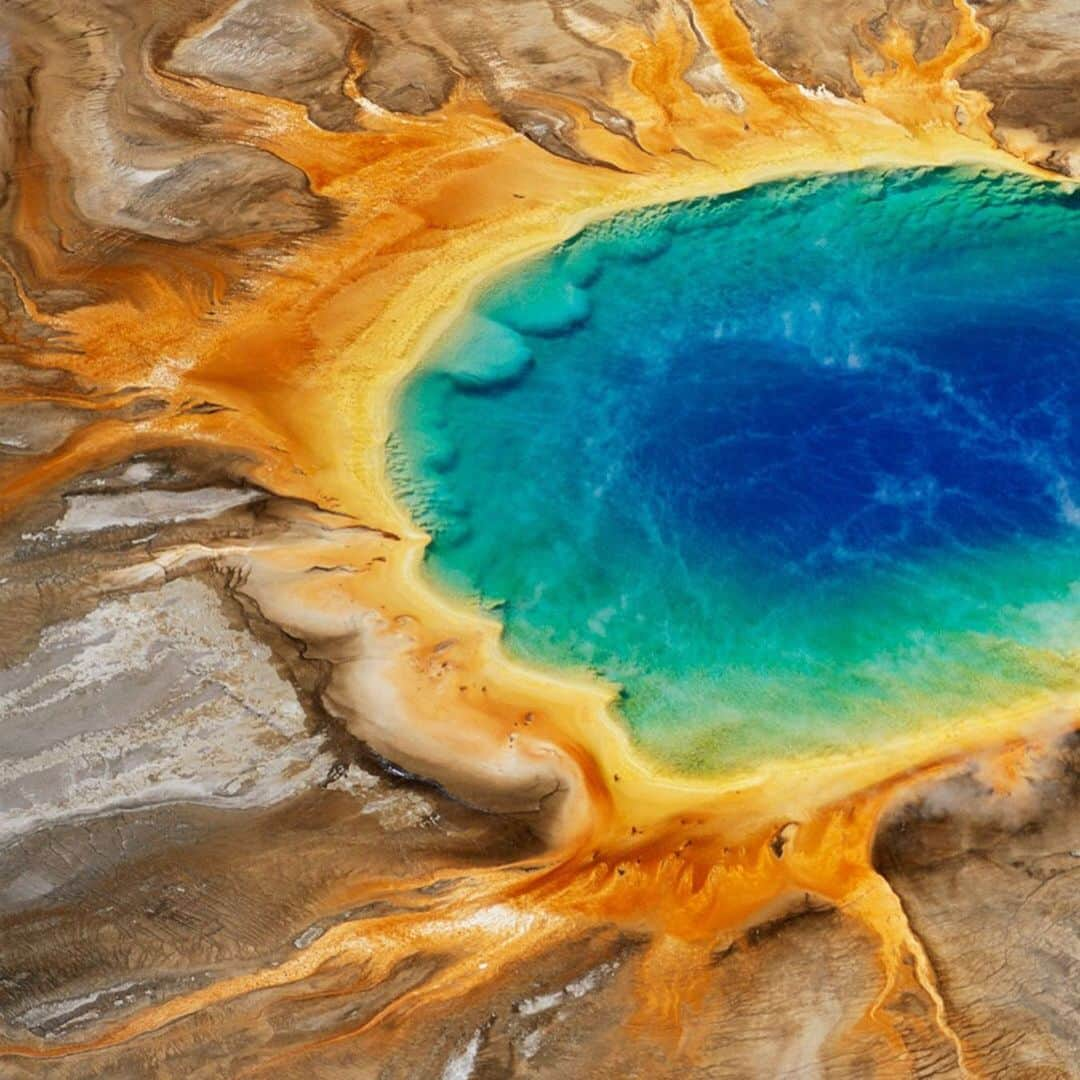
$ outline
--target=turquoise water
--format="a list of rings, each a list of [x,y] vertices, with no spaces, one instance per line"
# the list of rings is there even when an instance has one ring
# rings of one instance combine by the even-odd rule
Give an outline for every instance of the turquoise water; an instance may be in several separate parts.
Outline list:
[[[614,219],[518,269],[489,289],[402,392],[390,460],[402,500],[433,536],[426,565],[441,586],[500,608],[510,649],[535,663],[589,668],[623,688],[618,708],[640,743],[664,761],[691,772],[745,765],[766,757],[843,749],[1043,691],[1080,687],[1080,195],[1026,180],[952,171],[922,171],[794,181]]]

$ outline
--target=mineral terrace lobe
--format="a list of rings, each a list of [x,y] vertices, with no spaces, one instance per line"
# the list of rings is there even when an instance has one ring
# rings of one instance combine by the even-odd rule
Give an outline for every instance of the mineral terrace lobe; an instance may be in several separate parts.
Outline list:
[[[737,111],[743,106],[692,5],[661,2],[260,0],[9,0],[0,10],[0,466],[5,517],[0,524],[0,1035],[6,1043],[74,1041],[193,989],[281,963],[341,923],[424,907],[483,878],[488,868],[541,853],[537,793],[514,812],[482,813],[384,767],[327,706],[335,651],[282,631],[245,586],[247,552],[312,545],[335,526],[253,483],[243,447],[203,440],[144,453],[138,443],[147,420],[167,414],[209,420],[223,407],[213,398],[169,398],[187,362],[183,342],[147,360],[145,380],[118,386],[111,371],[64,367],[76,345],[51,317],[103,310],[120,298],[150,307],[171,289],[192,324],[209,324],[299,249],[335,238],[343,209],[298,166],[252,143],[232,113],[246,103],[291,102],[327,135],[376,129],[381,115],[436,118],[454,95],[474,95],[504,126],[564,160],[606,166],[580,139],[583,119],[638,147],[637,119],[619,107],[631,67],[611,36],[650,38],[672,23],[686,35],[684,83],[699,98]],[[350,966],[329,964],[305,981],[225,1001],[128,1042],[71,1058],[0,1057],[3,1077],[312,1076],[930,1076],[1071,1077],[1078,1054],[1075,753],[1069,747],[1017,800],[994,801],[972,777],[927,791],[882,830],[874,853],[932,960],[963,1062],[923,988],[906,985],[885,1004],[881,1025],[864,1021],[881,988],[874,940],[835,910],[813,901],[712,954],[677,1045],[656,1037],[639,998],[651,984],[648,934],[606,924],[583,930],[462,999],[364,1030],[365,1021],[451,968],[447,955],[419,949],[372,988]],[[1006,148],[1061,174],[1080,177],[1080,25],[1073,0],[990,0],[973,6],[991,41],[954,76],[989,99],[994,137]],[[863,95],[851,61],[874,73],[892,19],[909,29],[917,58],[936,55],[956,28],[957,8],[945,0],[735,0],[759,56],[785,79],[856,101]],[[64,463],[104,423],[130,435],[131,448],[88,471]]]

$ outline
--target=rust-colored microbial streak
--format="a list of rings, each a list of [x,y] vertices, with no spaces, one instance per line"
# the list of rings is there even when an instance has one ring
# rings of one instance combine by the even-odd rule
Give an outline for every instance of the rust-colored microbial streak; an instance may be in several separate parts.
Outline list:
[[[394,1000],[355,1028],[289,1053],[290,1058],[331,1042],[362,1034],[384,1021],[402,1018],[414,1010],[465,995],[587,926],[611,922],[648,934],[651,942],[643,967],[641,1014],[653,1034],[666,1027],[674,1039],[704,986],[709,953],[733,941],[762,912],[782,913],[807,896],[834,905],[878,936],[883,979],[881,993],[862,1021],[892,1034],[890,1020],[879,1010],[892,993],[913,981],[928,995],[936,1010],[936,1020],[963,1062],[963,1050],[949,1026],[926,954],[911,931],[896,896],[870,863],[870,848],[881,813],[909,787],[962,766],[957,762],[944,762],[819,811],[809,821],[788,825],[780,834],[722,835],[708,817],[666,823],[651,837],[619,845],[614,839],[590,852],[576,848],[554,855],[548,869],[523,875],[517,865],[471,875],[467,895],[452,888],[433,909],[340,924],[292,959],[254,974],[230,978],[136,1014],[131,1020],[83,1043],[5,1047],[5,1053],[37,1057],[57,1057],[115,1046],[202,1010],[252,992],[297,983],[332,965],[350,965],[359,972],[349,991],[359,991],[380,983],[405,956],[428,952],[451,958],[434,978]],[[388,895],[388,885],[372,882],[369,895]],[[413,890],[434,884],[426,878],[410,883]]]
[[[141,1012],[85,1042],[39,1042],[1,1047],[5,1055],[57,1057],[114,1046],[255,990],[297,984],[333,964],[356,968],[355,988],[376,985],[407,956],[425,952],[449,958],[437,974],[363,1022],[352,1036],[435,1003],[460,998],[583,928],[609,923],[650,936],[641,1012],[679,1039],[681,1017],[693,1009],[710,952],[810,897],[870,929],[880,943],[882,994],[863,1022],[890,1030],[883,1002],[914,981],[934,1004],[936,1022],[964,1064],[927,960],[893,892],[872,866],[871,847],[882,812],[925,778],[958,767],[953,755],[1049,733],[1045,703],[882,748],[862,757],[779,763],[748,776],[691,779],[665,774],[640,757],[610,713],[611,690],[520,667],[501,650],[496,624],[433,593],[418,574],[425,538],[393,499],[383,460],[393,390],[483,278],[614,211],[730,189],[795,173],[884,165],[984,164],[1035,171],[991,145],[983,100],[956,87],[954,73],[987,42],[968,3],[957,0],[956,35],[939,58],[919,63],[900,26],[885,40],[881,74],[856,70],[866,101],[843,102],[790,85],[755,57],[749,33],[725,0],[696,0],[693,18],[722,63],[733,101],[703,100],[682,80],[696,48],[684,9],[671,5],[652,39],[618,31],[605,43],[629,59],[628,82],[609,88],[609,104],[635,120],[636,142],[603,129],[580,111],[576,139],[584,153],[616,167],[603,169],[551,155],[508,128],[466,84],[442,110],[421,119],[381,113],[350,86],[364,130],[333,134],[313,126],[300,106],[192,78],[158,75],[164,93],[213,117],[210,133],[265,149],[301,169],[339,215],[334,226],[239,282],[240,252],[178,254],[167,274],[137,247],[109,269],[58,260],[35,238],[66,217],[31,174],[21,189],[18,231],[41,278],[75,274],[100,300],[62,313],[33,312],[48,336],[42,361],[96,388],[86,408],[101,416],[46,458],[7,480],[0,497],[12,503],[79,472],[155,447],[201,445],[243,453],[251,482],[311,504],[311,544],[254,543],[158,552],[149,575],[196,559],[245,570],[246,589],[268,617],[302,640],[343,640],[363,623],[364,645],[379,658],[380,698],[361,672],[346,670],[329,692],[349,727],[383,754],[469,798],[553,779],[561,792],[550,818],[550,852],[539,866],[476,872],[418,910],[342,923],[277,966],[220,981]],[[110,415],[141,400],[145,409],[135,420]],[[342,572],[305,574],[315,564]]]

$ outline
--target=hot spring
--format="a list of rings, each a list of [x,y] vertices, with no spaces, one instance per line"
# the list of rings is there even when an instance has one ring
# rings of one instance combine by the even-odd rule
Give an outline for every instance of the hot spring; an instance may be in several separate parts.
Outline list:
[[[942,169],[797,180],[617,218],[589,228],[558,249],[510,271],[486,290],[400,393],[390,460],[400,499],[432,536],[426,564],[438,587],[499,610],[510,652],[539,665],[590,669],[622,688],[617,708],[640,746],[668,767],[697,773],[746,767],[764,759],[845,751],[1080,686],[1080,194],[1025,179]]]

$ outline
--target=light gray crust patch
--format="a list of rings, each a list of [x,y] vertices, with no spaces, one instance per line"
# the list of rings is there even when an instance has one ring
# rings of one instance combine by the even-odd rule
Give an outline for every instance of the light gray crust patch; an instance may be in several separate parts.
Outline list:
[[[187,578],[170,581],[158,591],[108,600],[82,617],[45,628],[38,649],[25,661],[0,673],[0,843],[45,824],[119,807],[183,800],[244,806],[263,805],[288,797],[324,778],[335,759],[307,729],[306,716],[293,688],[275,669],[268,646],[229,624],[216,592],[199,580]],[[29,877],[20,888],[35,889]]]

